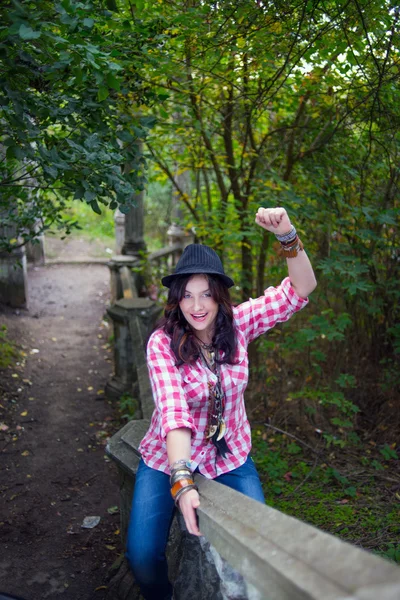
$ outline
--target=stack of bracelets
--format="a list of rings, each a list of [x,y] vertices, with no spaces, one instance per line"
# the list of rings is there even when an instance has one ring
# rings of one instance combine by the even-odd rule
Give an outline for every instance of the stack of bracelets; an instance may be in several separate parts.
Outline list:
[[[299,252],[303,250],[304,248],[303,244],[299,238],[296,231],[294,226],[290,231],[285,234],[275,234],[276,238],[280,243],[280,254],[286,258],[292,258],[297,256]]]
[[[170,476],[171,494],[176,506],[178,506],[179,498],[185,493],[192,489],[198,489],[194,482],[193,475],[191,469],[191,462],[185,459],[181,459],[174,462],[170,467],[171,476]]]

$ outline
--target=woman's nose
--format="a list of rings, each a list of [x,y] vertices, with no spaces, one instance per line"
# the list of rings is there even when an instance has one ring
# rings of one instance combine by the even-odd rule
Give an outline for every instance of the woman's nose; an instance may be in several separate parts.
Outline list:
[[[195,296],[194,301],[194,310],[195,312],[203,307],[202,306],[201,298],[196,298]]]

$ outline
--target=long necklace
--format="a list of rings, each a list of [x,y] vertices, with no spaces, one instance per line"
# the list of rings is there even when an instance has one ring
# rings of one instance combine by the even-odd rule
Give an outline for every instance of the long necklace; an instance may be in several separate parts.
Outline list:
[[[221,383],[220,370],[220,364],[215,362],[215,352],[213,348],[209,350],[210,357],[208,361],[202,349],[199,349],[204,366],[214,373],[217,377],[217,382],[214,386],[212,382],[208,382],[209,390],[209,400],[207,424],[207,429],[205,435],[206,438],[211,440],[216,447],[218,452],[225,458],[226,453],[231,453],[224,439],[226,429],[226,425],[223,417],[224,407],[224,396]]]

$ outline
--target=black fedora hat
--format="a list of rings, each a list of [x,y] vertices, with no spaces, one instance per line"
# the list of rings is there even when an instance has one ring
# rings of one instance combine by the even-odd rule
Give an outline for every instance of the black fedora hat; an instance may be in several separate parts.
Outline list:
[[[234,281],[225,274],[221,261],[216,252],[211,248],[205,245],[197,244],[190,244],[185,249],[176,266],[173,274],[163,277],[161,282],[164,286],[169,288],[174,279],[181,276],[196,274],[205,274],[218,275],[228,288],[234,285]]]

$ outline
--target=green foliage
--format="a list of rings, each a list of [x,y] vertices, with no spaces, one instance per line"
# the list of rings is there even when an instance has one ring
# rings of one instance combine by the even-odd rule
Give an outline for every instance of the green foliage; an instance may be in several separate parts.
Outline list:
[[[145,181],[145,160],[139,146],[154,121],[151,117],[141,116],[135,107],[146,99],[146,95],[138,80],[131,72],[131,54],[141,47],[141,33],[124,27],[122,20],[105,9],[101,2],[78,2],[70,0],[55,3],[47,1],[36,4],[23,0],[0,9],[0,57],[2,64],[0,79],[0,187],[1,191],[0,210],[1,223],[0,249],[8,250],[32,238],[36,233],[52,226],[70,230],[74,222],[66,223],[61,216],[67,200],[78,199],[86,203],[100,215],[102,204],[125,211],[129,209],[134,192],[143,188]]]
[[[392,448],[385,444],[385,445],[380,451],[385,460],[392,460],[390,459],[398,460],[399,457],[396,451]]]
[[[70,204],[64,212],[63,216],[66,222],[72,221],[77,223],[77,227],[79,234],[89,238],[90,239],[97,238],[109,243],[113,249],[115,241],[114,212],[105,206],[102,211],[102,215],[99,217],[88,204],[79,202]]]
[[[139,407],[137,399],[134,399],[128,392],[124,392],[126,393],[122,394],[118,401],[118,405],[120,414],[120,418],[129,421],[138,418],[137,412]]]
[[[19,355],[18,351],[14,343],[8,339],[7,334],[7,327],[4,325],[0,325],[0,368],[3,369],[8,367],[14,363],[18,359]]]
[[[358,457],[352,452],[345,462],[342,452],[337,461],[330,451],[329,456],[322,451],[318,455],[311,453],[307,447],[291,441],[287,436],[275,433],[269,438],[258,426],[253,431],[253,443],[252,454],[263,484],[267,504],[297,518],[350,541],[363,545],[384,557],[399,562],[398,545],[395,541],[398,531],[399,510],[397,501],[384,487],[375,467],[377,459],[362,452]],[[293,446],[297,447],[301,451],[291,452]],[[377,531],[382,532],[380,536],[376,535]]]
[[[383,550],[375,551],[375,553],[384,558],[389,558],[387,559],[391,560],[400,564],[400,544],[393,543],[389,543],[386,548],[387,549]]]

